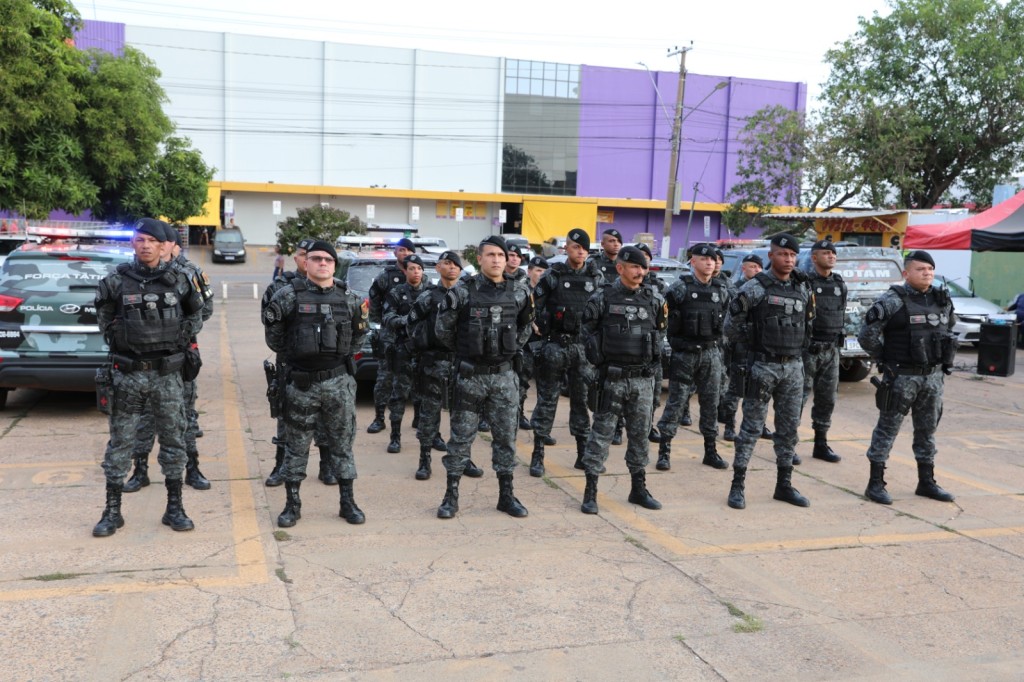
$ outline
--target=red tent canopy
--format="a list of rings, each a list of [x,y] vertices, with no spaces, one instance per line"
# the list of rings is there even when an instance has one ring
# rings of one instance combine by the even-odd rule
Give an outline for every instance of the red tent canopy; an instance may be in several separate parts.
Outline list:
[[[1024,191],[986,211],[956,222],[908,226],[903,247],[909,249],[997,251],[1024,251]]]

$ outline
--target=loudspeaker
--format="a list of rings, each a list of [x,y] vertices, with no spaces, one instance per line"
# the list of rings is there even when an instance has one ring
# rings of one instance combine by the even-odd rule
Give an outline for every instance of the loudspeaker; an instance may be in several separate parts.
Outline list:
[[[1018,328],[1017,323],[1009,324],[1001,324],[983,323],[980,327],[977,374],[1007,377],[1013,375],[1015,371],[1016,343]]]

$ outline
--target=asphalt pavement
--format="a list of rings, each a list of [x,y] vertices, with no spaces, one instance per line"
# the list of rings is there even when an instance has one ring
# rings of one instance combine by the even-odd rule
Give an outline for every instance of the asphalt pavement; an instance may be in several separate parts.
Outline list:
[[[207,250],[193,249],[194,258],[207,268],[217,293],[216,310],[200,337],[205,363],[199,382],[201,467],[214,486],[204,493],[187,488],[183,499],[196,531],[176,534],[160,523],[165,497],[159,472],[150,487],[124,497],[125,526],[109,539],[90,536],[105,503],[101,461],[108,431],[90,395],[15,390],[0,417],[0,514],[5,519],[0,556],[0,668],[8,680],[714,680],[1020,680],[1024,669],[1024,379],[976,376],[976,351],[964,348],[946,385],[945,411],[938,433],[937,480],[958,497],[952,504],[917,497],[910,419],[905,422],[885,475],[895,504],[881,507],[861,497],[869,475],[865,453],[876,417],[870,383],[842,384],[830,440],[843,461],[833,465],[810,458],[812,430],[805,414],[794,484],[812,503],[806,510],[772,500],[775,462],[769,441],[758,443],[747,479],[747,510],[725,506],[731,473],[701,466],[702,440],[695,426],[679,430],[669,473],[649,467],[648,486],[665,508],[652,512],[629,504],[623,446],[613,447],[599,492],[600,515],[580,514],[584,478],[575,469],[566,398],[560,403],[545,479],[535,479],[517,468],[515,493],[531,514],[518,520],[496,511],[497,482],[489,467],[488,436],[482,433],[472,448],[475,461],[489,470],[482,480],[463,479],[460,513],[448,522],[434,517],[445,487],[439,456],[431,480],[413,480],[419,448],[407,427],[401,454],[386,454],[387,434],[365,434],[373,409],[366,389],[358,397],[355,496],[368,521],[353,527],[338,517],[338,490],[315,480],[316,453],[302,491],[302,520],[289,530],[275,528],[285,490],[262,486],[274,456],[262,365],[266,350],[254,293],[269,283],[273,254],[252,248],[247,264],[209,265]],[[532,435],[519,431],[518,458],[528,464]],[[732,445],[719,440],[720,452],[731,461]]]

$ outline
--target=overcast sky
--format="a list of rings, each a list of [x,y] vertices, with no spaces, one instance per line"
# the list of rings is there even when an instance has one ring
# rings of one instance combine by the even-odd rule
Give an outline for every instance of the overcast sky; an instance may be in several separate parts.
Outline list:
[[[829,71],[822,61],[826,50],[856,32],[858,17],[889,13],[885,0],[847,0],[835,3],[818,0],[712,0],[702,3],[679,0],[630,0],[606,5],[619,8],[614,11],[597,9],[604,3],[527,0],[499,3],[476,0],[441,0],[433,2],[402,0],[329,2],[320,0],[211,0],[205,4],[197,0],[80,0],[75,4],[84,18],[138,25],[181,28],[413,48],[577,64],[637,68],[640,61],[653,70],[678,71],[678,57],[668,58],[665,53],[674,46],[693,46],[687,58],[687,71],[706,75],[750,77],[807,83],[812,100]]]

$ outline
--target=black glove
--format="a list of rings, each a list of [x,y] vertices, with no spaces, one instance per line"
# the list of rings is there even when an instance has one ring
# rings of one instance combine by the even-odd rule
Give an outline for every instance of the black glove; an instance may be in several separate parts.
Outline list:
[[[949,364],[944,364],[942,365],[942,369],[943,373],[947,376],[950,376],[953,372],[953,366]]]

